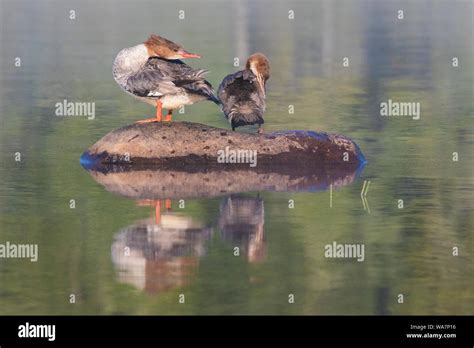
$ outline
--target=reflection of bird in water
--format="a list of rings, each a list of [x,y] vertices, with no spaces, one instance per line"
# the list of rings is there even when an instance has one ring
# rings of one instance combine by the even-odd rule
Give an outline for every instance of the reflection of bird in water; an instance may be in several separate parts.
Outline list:
[[[121,50],[115,59],[113,70],[114,77],[116,81],[124,91],[156,107],[156,117],[138,122],[158,122],[162,120],[162,108],[169,109],[165,121],[171,121],[172,115],[172,110],[202,100],[210,100],[218,104],[218,100],[214,97],[214,92],[210,83],[203,78],[207,70],[195,70],[180,60],[187,58],[200,58],[199,55],[187,52],[182,47],[171,41],[156,35],[151,35],[148,40],[141,44]]]
[[[206,244],[211,237],[213,230],[209,227],[203,226],[192,219],[174,214],[162,214],[160,224],[154,223],[152,219],[144,220],[123,229],[116,234],[112,247],[112,261],[118,272],[118,277],[120,281],[134,286],[149,293],[157,293],[188,284],[191,277],[195,272],[199,262],[199,258],[207,253]]]
[[[266,255],[266,245],[264,237],[264,201],[259,197],[255,198],[236,196],[230,196],[223,200],[220,207],[219,226],[221,233],[223,239],[234,246],[238,246],[240,250],[247,255],[249,262],[255,262],[262,261]]]
[[[270,76],[270,66],[269,61],[266,56],[260,53],[255,53],[248,58],[245,69],[226,76],[220,85],[218,91],[218,96],[223,106],[223,112],[231,124],[232,130],[238,127],[249,125],[258,124],[260,133],[264,132],[261,126],[264,122],[263,116],[265,109],[265,101],[266,93],[265,88],[266,82]]]
[[[154,207],[155,211],[155,224],[160,224],[161,222],[162,207],[163,203],[162,200],[155,200],[146,199],[142,200],[138,200],[137,203],[140,206],[150,206]],[[165,199],[164,205],[166,212],[167,212],[171,211],[172,207],[172,203],[170,199]]]

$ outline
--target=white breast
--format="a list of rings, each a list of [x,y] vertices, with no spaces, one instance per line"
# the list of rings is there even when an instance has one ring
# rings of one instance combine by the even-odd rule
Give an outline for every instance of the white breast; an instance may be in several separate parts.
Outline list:
[[[123,88],[125,88],[128,78],[132,75],[138,72],[145,64],[149,57],[147,50],[145,45],[141,44],[136,46],[128,48],[122,49],[117,55],[114,62],[113,69],[113,74],[114,78],[119,85]]]
[[[184,94],[181,94],[177,95],[166,95],[159,99],[163,104],[163,108],[170,109],[175,109],[179,108],[184,105],[189,105],[193,104],[196,100],[196,99],[188,95]]]

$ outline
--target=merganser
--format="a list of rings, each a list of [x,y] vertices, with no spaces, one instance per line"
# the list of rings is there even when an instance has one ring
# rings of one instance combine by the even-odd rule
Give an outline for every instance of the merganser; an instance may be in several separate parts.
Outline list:
[[[222,239],[234,246],[238,246],[243,253],[247,255],[249,262],[255,262],[262,261],[266,255],[266,245],[264,227],[265,218],[264,215],[264,202],[258,194],[256,198],[237,195],[232,195],[221,201],[218,225],[221,232]]]
[[[157,35],[152,35],[143,44],[123,49],[116,56],[113,67],[114,78],[121,88],[131,95],[156,107],[156,117],[139,121],[137,123],[154,122],[160,122],[162,118],[162,108],[168,109],[168,113],[164,121],[172,121],[172,110],[202,100],[210,100],[218,104],[219,102],[214,95],[214,91],[210,83],[203,78],[207,70],[195,70],[180,60],[187,58],[200,58],[200,56],[186,51],[180,45]]]
[[[221,101],[224,114],[231,124],[233,130],[238,127],[248,125],[259,124],[258,133],[263,133],[262,125],[264,122],[263,116],[265,109],[265,101],[266,93],[265,89],[266,83],[270,76],[270,65],[269,61],[265,55],[261,53],[255,53],[248,58],[245,69],[226,76],[220,85],[218,91],[218,97]]]

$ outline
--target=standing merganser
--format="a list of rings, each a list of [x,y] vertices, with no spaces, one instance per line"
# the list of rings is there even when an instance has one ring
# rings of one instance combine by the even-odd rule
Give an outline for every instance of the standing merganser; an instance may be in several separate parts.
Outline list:
[[[198,54],[189,53],[179,45],[162,37],[152,34],[146,42],[133,47],[122,49],[115,58],[113,69],[114,78],[124,91],[156,107],[156,117],[139,121],[137,123],[154,122],[160,122],[162,118],[162,108],[168,109],[168,113],[164,121],[172,121],[172,110],[202,100],[210,100],[218,104],[219,102],[214,95],[214,91],[210,83],[203,78],[207,70],[195,70],[178,59],[193,58],[200,58]]]
[[[262,133],[263,129],[261,125],[264,123],[263,115],[265,110],[265,101],[266,93],[265,88],[266,82],[270,76],[270,63],[266,56],[261,53],[255,53],[248,58],[246,65],[246,69],[226,76],[220,85],[218,91],[218,96],[222,104],[222,108],[225,116],[231,124],[233,131],[236,127],[257,124],[259,124],[258,133]]]

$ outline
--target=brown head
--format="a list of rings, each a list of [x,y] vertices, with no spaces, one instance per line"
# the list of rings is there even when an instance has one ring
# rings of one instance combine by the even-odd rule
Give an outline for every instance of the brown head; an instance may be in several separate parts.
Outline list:
[[[268,59],[264,54],[260,53],[253,53],[248,59],[246,65],[246,69],[251,71],[256,76],[259,88],[265,97],[265,85],[270,76],[270,63]]]
[[[147,48],[149,55],[171,60],[177,59],[194,58],[199,58],[202,56],[195,54],[191,53],[185,50],[179,45],[175,43],[160,36],[152,34],[144,43]]]

